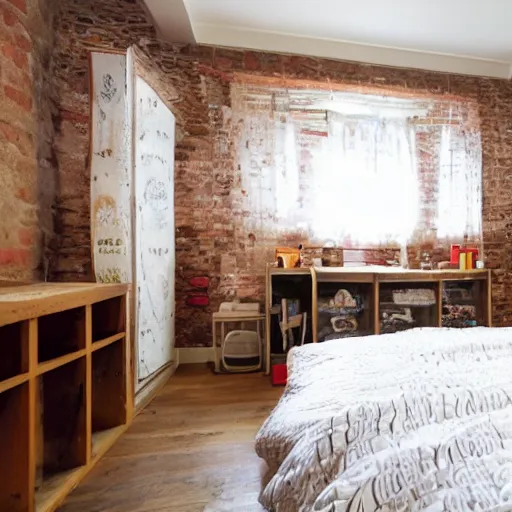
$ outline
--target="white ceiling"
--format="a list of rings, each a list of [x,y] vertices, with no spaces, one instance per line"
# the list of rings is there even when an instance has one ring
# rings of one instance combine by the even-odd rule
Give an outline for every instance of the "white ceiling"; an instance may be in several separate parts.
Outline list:
[[[198,43],[302,54],[396,66],[420,68],[459,73],[510,78],[512,58],[512,0],[221,0],[145,0],[162,37],[175,42],[190,41],[193,37]],[[188,26],[188,37],[178,37],[182,23]]]

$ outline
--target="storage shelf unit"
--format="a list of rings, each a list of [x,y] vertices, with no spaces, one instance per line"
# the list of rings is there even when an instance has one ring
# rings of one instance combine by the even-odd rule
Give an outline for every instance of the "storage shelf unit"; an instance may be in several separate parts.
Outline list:
[[[320,342],[325,340],[323,327],[330,321],[329,317],[350,316],[356,318],[358,330],[347,336],[376,334],[380,334],[383,318],[389,318],[394,309],[405,308],[412,311],[415,320],[411,327],[440,327],[444,325],[451,325],[449,317],[445,310],[449,307],[450,293],[454,288],[462,290],[461,294],[454,299],[456,304],[462,307],[467,306],[474,309],[477,326],[491,326],[492,321],[491,302],[491,279],[489,270],[460,271],[456,270],[435,270],[431,271],[409,270],[393,267],[324,267],[289,269],[275,268],[269,266],[267,270],[266,309],[266,341],[267,369],[273,357],[283,359],[285,354],[274,354],[271,347],[275,345],[272,332],[271,308],[277,304],[276,296],[285,295],[289,298],[300,298],[303,305],[302,309],[312,320],[310,335],[306,341]],[[338,289],[346,289],[359,299],[357,311],[347,312],[333,310],[325,302],[326,297],[333,297]],[[424,304],[406,303],[395,303],[391,297],[394,291],[417,289],[431,290],[433,302]]]
[[[0,462],[0,510],[12,512],[47,512],[55,510],[124,431],[133,417],[133,381],[131,373],[127,313],[127,285],[73,284],[59,284],[7,285],[0,286],[0,452],[2,456]]]
[[[271,364],[278,362],[284,362],[286,356],[282,351],[275,349],[282,345],[282,338],[280,335],[280,330],[276,327],[275,316],[270,313],[274,305],[281,305],[280,298],[295,299],[300,300],[302,312],[306,312],[308,316],[307,332],[311,338],[312,320],[312,280],[310,268],[302,268],[292,269],[267,267],[266,282],[266,303],[265,348],[266,361],[265,368],[267,374],[270,372]]]

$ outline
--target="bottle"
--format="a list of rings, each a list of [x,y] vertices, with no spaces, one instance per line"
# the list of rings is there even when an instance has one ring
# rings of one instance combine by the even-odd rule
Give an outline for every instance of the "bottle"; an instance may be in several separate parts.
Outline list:
[[[459,258],[459,270],[464,271],[467,269],[467,253],[468,237],[467,233],[465,233],[463,238],[463,242],[460,247]]]

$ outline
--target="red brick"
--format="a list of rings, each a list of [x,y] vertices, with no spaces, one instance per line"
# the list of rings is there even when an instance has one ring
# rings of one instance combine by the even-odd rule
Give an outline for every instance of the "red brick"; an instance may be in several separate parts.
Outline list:
[[[28,156],[32,151],[32,136],[24,130],[10,124],[4,122],[0,122],[0,134],[3,139],[16,146],[19,150],[24,156]]]
[[[32,86],[32,79],[27,71],[16,67],[14,63],[10,62],[5,64],[2,68],[2,73],[5,84],[11,85],[22,90],[30,90]]]
[[[217,56],[216,58],[215,56],[215,65],[218,69],[227,70],[232,69],[233,65],[232,61],[229,58]]]
[[[32,49],[32,41],[24,35],[16,34],[15,39],[17,47],[26,52],[30,52]]]
[[[14,13],[6,6],[2,5],[0,5],[0,10],[2,13],[3,20],[4,24],[8,27],[12,27],[13,26],[17,23],[18,19]]]
[[[29,266],[31,253],[29,249],[0,248],[0,266],[14,265],[21,266]]]
[[[15,196],[18,199],[26,203],[31,203],[35,201],[34,192],[30,189],[27,187],[21,187],[16,191]]]
[[[94,34],[90,36],[85,40],[89,43],[101,43],[102,41],[102,40],[101,36],[97,34]]]
[[[25,14],[27,14],[28,13],[26,0],[7,0],[7,2]]]
[[[19,49],[17,46],[8,43],[3,46],[2,50],[2,54],[8,59],[12,61],[19,69],[28,69],[28,57],[26,52]]]
[[[73,112],[65,110],[61,110],[61,119],[66,120],[68,120],[74,123],[83,124],[87,124],[88,126],[89,120],[89,116],[88,114],[84,114],[77,112]]]
[[[247,51],[249,52],[245,52],[244,59],[244,67],[246,70],[255,71],[260,69],[261,67],[261,63],[256,53]]]
[[[6,96],[14,102],[25,111],[27,112],[31,111],[32,107],[32,98],[28,96],[23,92],[8,85],[4,85],[4,91]]]

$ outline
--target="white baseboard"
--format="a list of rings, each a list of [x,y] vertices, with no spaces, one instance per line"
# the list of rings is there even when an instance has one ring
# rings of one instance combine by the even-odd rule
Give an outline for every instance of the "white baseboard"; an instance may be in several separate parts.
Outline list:
[[[193,364],[213,362],[214,361],[213,354],[213,349],[210,347],[192,347],[188,348],[181,348],[177,349],[178,353],[178,358],[179,364]]]

